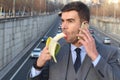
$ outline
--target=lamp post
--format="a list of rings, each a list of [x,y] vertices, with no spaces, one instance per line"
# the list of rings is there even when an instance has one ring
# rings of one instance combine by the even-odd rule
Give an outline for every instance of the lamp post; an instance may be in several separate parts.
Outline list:
[[[2,14],[2,6],[0,6],[0,17]]]
[[[33,16],[33,10],[34,4],[34,0],[32,0],[32,4],[31,11],[31,16]]]
[[[98,8],[100,4],[98,1],[96,4],[96,19],[98,15]]]
[[[40,9],[39,16],[41,13],[41,0],[40,1]]]
[[[118,0],[113,0],[109,1],[110,5],[112,2],[114,5],[114,14],[113,12],[114,16],[113,14],[114,20],[115,22],[116,16],[116,9],[118,6]]]
[[[47,10],[46,0],[45,0],[45,4],[44,2],[45,8],[45,12],[46,14]]]
[[[13,18],[15,15],[15,0],[13,0],[13,10],[12,8]]]
[[[106,3],[103,3],[103,7],[102,5],[103,11],[103,20],[105,16],[105,13]]]
[[[114,2],[114,22],[116,18],[116,9],[118,5],[117,2],[118,4],[118,0],[113,0]]]

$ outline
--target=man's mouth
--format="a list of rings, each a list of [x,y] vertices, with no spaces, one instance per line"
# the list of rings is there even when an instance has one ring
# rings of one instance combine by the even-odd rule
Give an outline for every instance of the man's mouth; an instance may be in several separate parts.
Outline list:
[[[68,36],[67,32],[63,32],[66,36],[63,38],[67,39]]]

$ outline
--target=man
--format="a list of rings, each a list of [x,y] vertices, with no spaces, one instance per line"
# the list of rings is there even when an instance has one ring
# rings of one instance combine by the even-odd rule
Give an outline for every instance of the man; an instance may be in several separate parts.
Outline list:
[[[88,29],[88,25],[90,16],[89,8],[84,4],[83,3],[78,1],[79,2],[73,2],[66,5],[65,5],[61,11],[61,14],[60,14],[62,22],[61,27],[63,32],[66,36],[65,40],[66,40],[67,43],[62,46],[57,56],[56,55],[57,61],[57,63],[54,62],[48,50],[48,46],[45,47],[36,62],[32,67],[30,75],[31,79],[36,80],[120,80],[120,54],[117,50],[116,48],[111,47],[103,45],[94,40],[94,39],[91,35]],[[76,48],[78,49],[79,47],[79,53],[77,53]],[[85,28],[81,28],[81,25],[84,27]],[[82,22],[83,23],[85,24],[82,25]],[[77,64],[77,69],[76,67]]]

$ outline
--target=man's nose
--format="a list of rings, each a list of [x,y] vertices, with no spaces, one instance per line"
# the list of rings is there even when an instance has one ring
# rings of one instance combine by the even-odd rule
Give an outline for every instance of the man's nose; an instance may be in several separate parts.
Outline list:
[[[67,22],[66,24],[65,22],[61,24],[61,28],[64,29],[66,29],[68,25],[67,26]]]

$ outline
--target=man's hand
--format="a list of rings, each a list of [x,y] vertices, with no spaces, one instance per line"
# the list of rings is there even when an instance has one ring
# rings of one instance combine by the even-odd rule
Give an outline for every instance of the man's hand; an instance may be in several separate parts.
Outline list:
[[[37,60],[37,66],[39,67],[43,67],[47,61],[51,59],[52,58],[48,50],[48,48],[49,47],[45,46],[40,55],[38,59]]]
[[[95,43],[94,39],[90,33],[87,27],[85,27],[81,29],[78,29],[82,32],[80,33],[76,36],[80,37],[79,41],[78,42],[84,46],[86,50],[88,55],[92,60],[93,62],[98,56],[98,52],[97,52]]]

